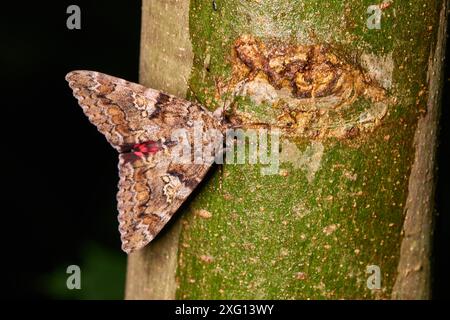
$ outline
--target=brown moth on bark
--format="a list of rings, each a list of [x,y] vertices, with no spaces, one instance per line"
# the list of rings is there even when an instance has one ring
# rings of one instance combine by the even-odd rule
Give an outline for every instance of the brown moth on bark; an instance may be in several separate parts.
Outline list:
[[[119,153],[119,189],[117,197],[119,214],[118,218],[123,250],[128,253],[142,248],[156,236],[202,179],[211,165],[213,161],[188,161],[181,163],[174,161],[170,155],[180,146],[179,141],[172,140],[173,132],[182,129],[186,134],[184,144],[194,146],[194,123],[202,123],[204,130],[220,129],[221,123],[212,113],[200,105],[124,80],[94,71],[74,71],[67,74],[66,79],[84,112],[91,121]]]
[[[223,114],[231,105],[220,107],[214,114],[201,105],[128,81],[94,71],[74,71],[67,74],[66,79],[85,114],[119,153],[119,191],[117,195],[120,231],[123,250],[128,253],[143,247],[155,237],[203,178],[218,155],[223,156],[224,130],[236,127],[252,128],[259,127],[247,119],[245,114],[232,109],[226,123]],[[319,139],[326,136],[346,137],[349,131],[347,123],[337,125],[334,129],[317,132],[316,126],[326,127],[335,122],[329,117],[330,110],[338,111],[350,106],[358,95],[365,95],[373,101],[378,101],[386,111],[385,90],[360,69],[353,67],[337,57],[326,45],[304,46],[291,46],[278,43],[264,43],[252,36],[241,36],[235,42],[232,53],[233,63],[233,78],[227,86],[234,87],[231,92],[233,97],[237,95],[255,97],[263,91],[266,99],[267,93],[272,91],[280,106],[289,116],[287,122],[283,121],[287,114],[281,113],[277,125],[266,123],[269,128],[283,129],[287,133],[293,130],[311,138]],[[352,124],[349,129],[360,129]],[[180,161],[180,152],[185,158]],[[181,131],[183,135],[173,135]]]
[[[232,106],[225,103],[214,114],[201,105],[128,81],[94,71],[72,71],[65,77],[84,112],[91,121],[119,153],[119,190],[117,195],[122,249],[128,253],[140,249],[150,242],[160,231],[203,178],[217,156],[223,157],[224,130],[234,128],[254,128],[259,126],[246,117],[245,113],[234,110],[225,123],[223,113]],[[237,95],[255,97],[262,91],[266,94],[273,91],[274,99],[278,99],[279,108],[286,111],[289,119],[284,123],[285,113],[280,114],[277,125],[262,123],[269,128],[283,129],[284,133],[294,132],[316,139],[328,136],[348,137],[349,133],[360,130],[357,124],[344,123],[320,132],[315,129],[318,125],[325,127],[335,124],[329,114],[331,109],[337,111],[350,106],[358,95],[364,95],[377,102],[386,110],[385,90],[360,69],[351,66],[339,58],[325,45],[305,46],[290,46],[277,43],[265,44],[256,38],[248,35],[236,39],[233,51],[233,78],[227,86],[233,88],[231,92],[233,97]],[[181,152],[189,158],[182,160],[173,156]],[[183,131],[182,137],[173,134]],[[201,124],[200,131],[197,124]]]

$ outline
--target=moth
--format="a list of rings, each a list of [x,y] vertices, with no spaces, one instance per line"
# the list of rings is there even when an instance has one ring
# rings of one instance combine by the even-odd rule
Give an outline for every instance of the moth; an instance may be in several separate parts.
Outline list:
[[[221,117],[216,113],[212,113],[201,105],[134,83],[98,72],[90,71],[72,71],[66,75],[66,79],[85,114],[89,119],[106,138],[109,143],[119,152],[119,181],[117,198],[119,215],[118,219],[123,251],[130,253],[147,245],[160,231],[203,178],[213,162],[191,163],[179,163],[169,156],[174,148],[179,147],[179,141],[172,139],[172,133],[177,130],[184,130],[187,134],[185,143],[194,145],[194,123],[202,123],[204,131],[212,129],[222,130]]]

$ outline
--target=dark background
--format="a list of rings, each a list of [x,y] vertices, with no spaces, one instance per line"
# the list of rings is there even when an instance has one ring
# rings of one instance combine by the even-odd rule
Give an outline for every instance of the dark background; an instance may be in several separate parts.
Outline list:
[[[87,120],[64,79],[66,73],[75,69],[96,70],[137,82],[138,76],[141,1],[97,1],[47,1],[2,3],[1,33],[2,44],[0,53],[2,64],[2,109],[7,111],[3,116],[3,153],[7,164],[3,167],[4,203],[2,210],[2,266],[7,269],[3,272],[8,288],[4,290],[13,298],[122,298],[125,278],[126,254],[121,251],[116,213],[117,171],[117,153]],[[66,290],[66,267],[73,264],[80,265],[82,272],[82,290]],[[66,26],[66,9],[72,3],[81,7],[81,30],[69,30]]]
[[[7,112],[2,115],[3,129],[2,158],[7,161],[3,167],[3,205],[1,210],[2,244],[3,291],[11,298],[74,298],[81,299],[122,298],[125,278],[126,256],[121,250],[116,216],[117,154],[84,116],[64,79],[66,73],[75,69],[96,70],[136,82],[138,78],[140,23],[140,1],[96,1],[17,2],[2,5],[0,60],[2,64],[1,107]],[[450,118],[449,69],[447,64],[439,155],[439,176],[437,196],[437,224],[435,232],[434,298],[448,298],[450,266],[449,259],[450,200],[449,167],[450,133],[449,128]],[[82,272],[82,290],[66,290],[66,267],[73,264],[80,265]],[[66,25],[66,8],[74,3],[81,7],[81,30],[67,30]]]

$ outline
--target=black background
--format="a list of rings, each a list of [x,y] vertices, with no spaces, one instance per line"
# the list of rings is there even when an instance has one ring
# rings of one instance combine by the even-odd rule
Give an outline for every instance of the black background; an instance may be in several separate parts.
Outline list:
[[[120,256],[112,260],[125,268],[126,256],[120,249],[115,197],[117,190],[117,153],[88,121],[74,98],[64,78],[67,72],[76,69],[96,70],[133,81],[138,82],[140,22],[140,1],[97,1],[78,1],[18,2],[2,6],[2,47],[1,54],[3,82],[2,89],[3,127],[3,152],[6,164],[3,168],[3,185],[2,232],[4,276],[8,287],[6,291],[12,298],[60,298],[59,293],[47,287],[46,282],[61,279],[65,286],[65,268],[72,264],[80,265],[82,270],[93,243],[102,248],[95,251],[109,250]],[[75,3],[81,7],[81,30],[69,30],[66,26],[66,7]],[[110,293],[93,295],[99,298],[104,297],[121,298],[122,292]],[[103,276],[107,278],[112,266],[98,266],[104,269]],[[123,279],[109,281],[120,281],[111,291],[124,286]]]
[[[75,69],[96,70],[136,82],[138,77],[140,22],[140,1],[96,1],[19,2],[2,4],[1,28],[2,42],[0,54],[2,69],[1,99],[3,131],[2,157],[6,162],[3,166],[1,221],[2,245],[3,291],[11,298],[121,298],[123,294],[123,275],[127,256],[120,251],[120,242],[116,218],[112,213],[116,212],[117,154],[84,116],[64,79],[66,73]],[[447,64],[439,155],[439,177],[437,195],[437,224],[435,233],[434,298],[448,298],[450,265],[449,260],[449,216],[450,204],[449,163],[450,133],[448,124],[450,119],[449,69]],[[48,284],[60,281],[65,285],[65,268],[72,264],[83,266],[91,256],[97,257],[103,262],[89,267],[93,278],[103,278],[109,291],[94,289],[87,295],[68,295]],[[67,30],[66,25],[66,9],[71,4],[80,5],[82,12],[81,30]],[[101,280],[97,287],[103,286]]]

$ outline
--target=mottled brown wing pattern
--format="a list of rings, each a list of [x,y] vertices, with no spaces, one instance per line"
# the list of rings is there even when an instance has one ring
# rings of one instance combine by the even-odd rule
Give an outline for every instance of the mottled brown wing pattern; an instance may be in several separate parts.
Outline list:
[[[119,191],[117,196],[119,216],[119,230],[121,234],[122,248],[127,254],[143,247],[155,237],[202,179],[210,167],[210,163],[194,164],[176,164],[170,155],[177,142],[171,139],[173,130],[184,129],[193,150],[193,137],[194,123],[202,122],[204,129],[220,129],[220,121],[200,105],[102,73],[90,71],[74,71],[68,74],[66,78],[87,117],[119,152]]]
[[[119,189],[117,197],[119,213],[119,226],[122,242],[122,249],[126,252],[131,252],[144,246],[156,236],[202,179],[210,167],[209,165],[180,165],[176,166],[167,161],[168,157],[156,155],[151,155],[132,162],[127,161],[127,155],[120,154],[119,171],[120,176]]]
[[[98,72],[90,71],[74,71],[67,74],[66,78],[74,94],[87,117],[119,152],[128,151],[131,146],[148,141],[156,141],[169,136],[174,129],[184,127],[193,118],[206,120],[206,125],[212,125],[211,114],[201,106],[165,93],[134,83]]]

